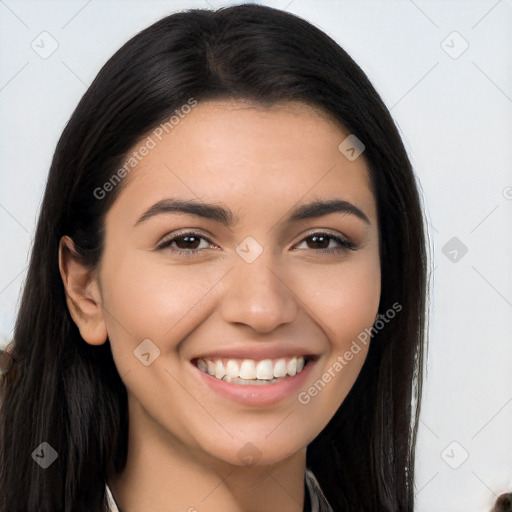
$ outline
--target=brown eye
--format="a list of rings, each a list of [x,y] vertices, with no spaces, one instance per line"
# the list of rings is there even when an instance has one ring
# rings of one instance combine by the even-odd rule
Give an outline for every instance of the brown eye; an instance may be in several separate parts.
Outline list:
[[[200,237],[195,236],[191,236],[185,235],[187,236],[181,236],[174,239],[174,242],[176,242],[178,248],[181,249],[197,249],[198,245],[199,240],[200,242]]]
[[[327,249],[330,243],[331,239],[331,237],[323,235],[315,235],[311,237],[308,238],[312,241],[313,247],[311,248],[318,249]]]
[[[207,249],[209,245],[213,245],[211,241],[202,235],[192,232],[187,232],[164,239],[157,247],[157,250],[168,251],[175,252],[179,254],[190,255],[196,254],[200,252],[204,249]],[[202,241],[205,241],[202,247],[200,246]]]
[[[307,243],[308,248],[326,252],[341,252],[347,250],[355,250],[356,246],[351,242],[340,237],[326,233],[315,233],[304,239],[301,243]],[[333,242],[339,246],[337,247],[329,247]]]

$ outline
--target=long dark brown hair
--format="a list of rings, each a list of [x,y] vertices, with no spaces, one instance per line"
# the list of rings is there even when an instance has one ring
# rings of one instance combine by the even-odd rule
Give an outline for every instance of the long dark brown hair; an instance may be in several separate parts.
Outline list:
[[[114,363],[109,342],[97,347],[85,343],[69,314],[58,266],[58,243],[63,234],[71,237],[84,262],[93,267],[101,259],[105,215],[121,189],[120,185],[100,199],[93,193],[114,175],[136,143],[192,97],[199,102],[208,99],[245,99],[266,106],[289,100],[305,102],[323,110],[362,141],[378,210],[382,279],[379,311],[383,313],[398,303],[403,307],[395,319],[374,335],[365,364],[348,396],[327,426],[307,448],[307,463],[336,511],[413,511],[414,454],[422,384],[427,267],[423,216],[416,181],[399,133],[381,98],[357,64],[333,39],[301,18],[273,8],[248,4],[215,10],[191,10],[167,16],[133,37],[104,65],[74,111],[58,143],[50,169],[10,351],[16,359],[13,368],[2,378],[0,389],[0,512],[104,511],[106,477],[122,470],[126,462],[128,425],[127,394]],[[57,460],[46,469],[35,463],[32,454],[45,441],[58,453]]]

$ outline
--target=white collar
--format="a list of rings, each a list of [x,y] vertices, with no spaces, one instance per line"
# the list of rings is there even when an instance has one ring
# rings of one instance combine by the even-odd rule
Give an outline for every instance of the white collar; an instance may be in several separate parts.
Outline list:
[[[318,482],[312,471],[306,468],[306,483],[309,490],[310,495],[311,507],[311,512],[334,512],[322,491]]]
[[[105,492],[107,499],[108,506],[108,510],[111,512],[119,512],[118,506],[117,505],[113,497],[110,489],[107,483],[106,485]]]

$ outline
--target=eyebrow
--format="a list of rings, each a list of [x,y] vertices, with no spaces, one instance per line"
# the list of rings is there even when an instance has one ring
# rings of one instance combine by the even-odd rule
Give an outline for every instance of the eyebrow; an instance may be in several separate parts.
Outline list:
[[[175,212],[189,214],[216,221],[228,227],[233,225],[238,221],[238,217],[231,210],[215,204],[210,204],[195,200],[169,199],[164,199],[151,206],[137,221],[134,226],[136,226],[146,220],[160,214]],[[286,220],[287,224],[306,219],[314,218],[333,213],[341,213],[353,215],[359,218],[370,225],[371,223],[366,214],[359,208],[353,204],[347,201],[339,199],[331,199],[327,200],[316,200],[310,203],[298,207],[293,210]]]

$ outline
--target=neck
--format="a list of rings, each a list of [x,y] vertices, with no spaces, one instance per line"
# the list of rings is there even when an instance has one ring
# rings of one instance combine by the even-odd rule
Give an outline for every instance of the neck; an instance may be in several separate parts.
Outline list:
[[[258,512],[264,510],[278,510],[282,512],[302,512],[304,501],[304,484],[306,449],[301,450],[286,459],[272,465],[247,467],[242,465],[234,465],[209,456],[194,446],[186,446],[170,434],[149,430],[147,421],[130,421],[127,462],[122,472],[108,478],[108,484],[121,512],[134,512],[142,510],[171,510],[190,512]]]

